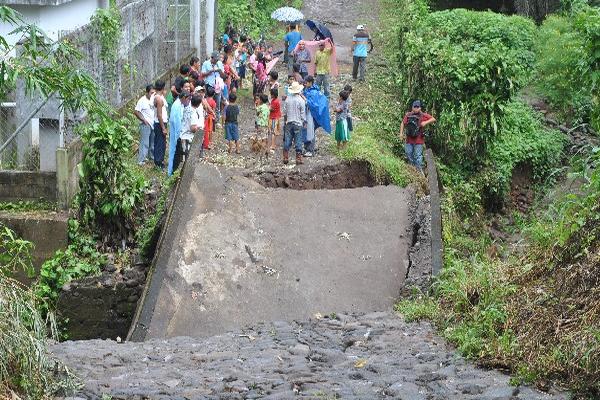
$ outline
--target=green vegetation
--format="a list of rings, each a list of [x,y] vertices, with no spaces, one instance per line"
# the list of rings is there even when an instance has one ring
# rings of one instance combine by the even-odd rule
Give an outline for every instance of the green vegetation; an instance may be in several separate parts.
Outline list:
[[[109,115],[97,114],[91,116],[90,121],[81,128],[81,137],[84,144],[83,151],[84,157],[80,167],[80,191],[77,198],[82,226],[86,228],[91,232],[100,232],[103,236],[103,242],[110,247],[119,247],[126,243],[135,226],[137,206],[142,202],[147,182],[128,158],[133,144],[133,137],[131,131],[126,128],[126,121],[114,118]]]
[[[47,314],[51,311],[55,310],[56,304],[61,290],[64,285],[75,279],[99,274],[102,268],[106,263],[106,256],[100,253],[97,249],[97,244],[95,239],[88,235],[81,232],[77,220],[69,220],[69,246],[64,250],[57,251],[53,258],[49,259],[42,265],[38,280],[34,288],[34,292],[39,300],[40,298],[39,309],[43,314]]]
[[[136,242],[138,245],[140,251],[140,255],[145,261],[150,261],[153,254],[154,246],[156,245],[160,231],[160,226],[159,224],[163,216],[167,211],[167,201],[172,189],[179,178],[179,171],[175,171],[171,177],[163,177],[163,181],[160,186],[161,190],[160,196],[153,212],[147,211],[150,215],[146,214],[145,218],[136,234]]]
[[[596,131],[600,130],[600,8],[590,6],[582,2],[576,1],[562,14],[549,16],[539,30],[536,46],[538,77],[536,85],[539,91],[560,114],[561,118],[572,124],[591,123]]]
[[[12,8],[5,6],[0,6],[0,22],[15,28],[11,35],[23,40],[19,57],[1,57],[0,62],[0,93],[8,93],[14,88],[18,80],[22,81],[28,94],[40,91],[45,97],[56,93],[65,107],[70,110],[76,110],[87,104],[95,104],[97,100],[97,86],[93,79],[85,72],[78,68],[78,63],[81,57],[80,53],[67,41],[53,42],[35,25],[26,23],[21,15]],[[0,53],[4,55],[15,51],[15,46],[9,46],[7,40],[0,36]]]
[[[38,311],[38,299],[34,292],[8,277],[9,274],[20,268],[31,272],[31,254],[32,244],[17,238],[13,231],[0,225],[0,246],[2,253],[0,260],[0,317],[0,398],[48,398],[74,388],[75,382],[68,371],[48,355],[46,344],[47,337],[57,338],[56,326],[52,314],[48,314],[45,320]]]
[[[530,179],[541,190],[555,174],[562,160],[566,139],[558,132],[545,128],[536,114],[518,98],[519,91],[534,81],[549,98],[553,95],[573,114],[587,110],[587,119],[593,114],[597,83],[591,75],[599,70],[591,57],[597,45],[596,9],[574,7],[570,20],[563,16],[551,17],[540,29],[525,18],[462,10],[429,12],[424,1],[383,0],[385,35],[393,41],[387,43],[386,63],[399,66],[399,71],[389,68],[388,80],[386,92],[399,92],[398,102],[404,110],[413,98],[424,99],[428,109],[439,121],[429,142],[436,152],[444,191],[442,202],[444,253],[444,268],[427,293],[415,293],[412,299],[401,301],[396,307],[408,320],[431,319],[443,335],[454,343],[462,354],[489,366],[508,368],[516,374],[515,381],[558,382],[580,393],[595,396],[600,395],[600,305],[598,301],[600,278],[598,267],[600,176],[585,170],[580,177],[590,177],[582,195],[571,194],[553,202],[544,216],[519,217],[526,236],[519,252],[512,252],[490,238],[489,229],[492,216],[487,212],[503,208],[516,170],[527,171]],[[585,112],[576,118],[585,122]]]
[[[279,7],[290,6],[301,10],[303,1],[304,0],[220,0],[218,8],[218,32],[224,32],[229,22],[230,24],[238,29],[241,29],[252,37],[257,38],[261,32],[265,34],[276,28],[279,23],[271,18],[271,13]]]
[[[18,212],[41,211],[53,211],[57,209],[57,204],[41,199],[38,201],[27,201],[5,202],[0,202],[0,211],[13,211]]]
[[[477,167],[480,162],[485,160],[485,150],[498,134],[501,128],[499,120],[507,104],[518,90],[526,85],[531,75],[534,57],[532,49],[535,27],[533,22],[519,16],[508,17],[490,12],[476,12],[459,9],[426,14],[413,25],[411,30],[402,36],[402,46],[400,55],[402,84],[409,98],[425,98],[428,108],[439,120],[433,140],[437,153],[447,161]],[[480,157],[472,157],[473,152],[477,152]]]
[[[111,1],[109,8],[98,8],[90,20],[91,26],[96,37],[101,43],[100,58],[104,65],[107,76],[113,80],[113,85],[116,84],[115,80],[117,75],[118,55],[119,46],[122,28],[122,24],[120,12],[115,1]]]

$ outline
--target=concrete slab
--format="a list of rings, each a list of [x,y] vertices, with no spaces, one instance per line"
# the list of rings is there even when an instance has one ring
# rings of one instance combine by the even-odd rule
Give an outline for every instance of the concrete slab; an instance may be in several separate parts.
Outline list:
[[[391,186],[340,190],[300,191],[265,188],[246,178],[226,175],[214,165],[198,163],[188,192],[179,198],[180,228],[168,241],[172,243],[166,262],[155,267],[164,270],[163,284],[155,295],[156,305],[147,326],[146,339],[179,336],[209,336],[264,321],[291,320],[342,311],[363,312],[388,309],[398,296],[406,272],[409,238],[405,231],[409,224],[408,206],[410,191]]]

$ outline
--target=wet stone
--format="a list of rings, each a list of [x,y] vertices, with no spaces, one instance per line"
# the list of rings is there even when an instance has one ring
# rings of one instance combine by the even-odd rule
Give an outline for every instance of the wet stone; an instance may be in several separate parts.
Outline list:
[[[497,371],[483,370],[465,361],[450,348],[433,344],[443,342],[428,324],[408,324],[395,314],[391,312],[363,315],[346,315],[338,321],[324,320],[299,323],[274,323],[208,338],[192,338],[184,337],[149,341],[142,344],[129,342],[120,344],[110,340],[98,340],[56,343],[50,346],[53,354],[78,373],[85,385],[79,392],[70,395],[86,399],[99,398],[104,394],[119,398],[262,399],[289,399],[297,397],[357,399],[388,398],[413,400],[424,399],[523,399],[568,399],[566,394],[546,394],[529,387],[517,388],[510,385],[508,376]],[[378,334],[370,334],[367,342],[344,349],[349,337],[365,340],[364,335],[369,329]],[[238,335],[252,335],[252,340]]]

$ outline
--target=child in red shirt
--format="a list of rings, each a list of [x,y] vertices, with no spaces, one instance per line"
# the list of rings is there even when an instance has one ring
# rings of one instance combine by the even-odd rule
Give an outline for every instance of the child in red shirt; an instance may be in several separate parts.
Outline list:
[[[210,145],[211,141],[210,138],[213,131],[214,122],[215,116],[214,112],[212,114],[208,112],[205,121],[205,131],[203,144],[203,148],[209,150],[211,149]],[[213,109],[211,110],[216,110],[216,102],[214,99],[215,93],[212,87],[208,86],[206,90],[207,101],[208,105]]]
[[[271,151],[275,151],[275,136],[280,136],[280,119],[282,115],[281,108],[281,104],[278,98],[278,88],[274,88],[270,90],[271,97],[270,112],[269,116],[270,122],[269,126],[271,133]]]

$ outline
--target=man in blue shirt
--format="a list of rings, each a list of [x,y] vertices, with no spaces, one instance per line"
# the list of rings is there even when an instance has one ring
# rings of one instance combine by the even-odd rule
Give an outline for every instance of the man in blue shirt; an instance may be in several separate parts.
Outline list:
[[[302,40],[302,36],[298,29],[298,25],[290,25],[290,31],[284,37],[284,41],[287,47],[288,53],[291,56],[298,43]],[[293,64],[293,57],[288,57],[288,72],[291,73]]]
[[[205,61],[202,65],[201,72],[201,76],[204,80],[207,87],[210,86],[214,90],[216,86],[216,78],[219,76],[224,79],[225,77],[225,71],[223,63],[219,59],[219,53],[214,51],[211,55],[210,59]],[[220,112],[221,94],[219,93],[215,98],[217,105],[216,113],[217,121],[221,120],[220,119]]]
[[[357,31],[353,37],[352,47],[353,55],[353,71],[352,75],[354,80],[356,80],[358,75],[359,81],[365,81],[366,64],[366,60],[368,53],[368,47],[371,42],[370,36],[363,25],[357,25]]]

